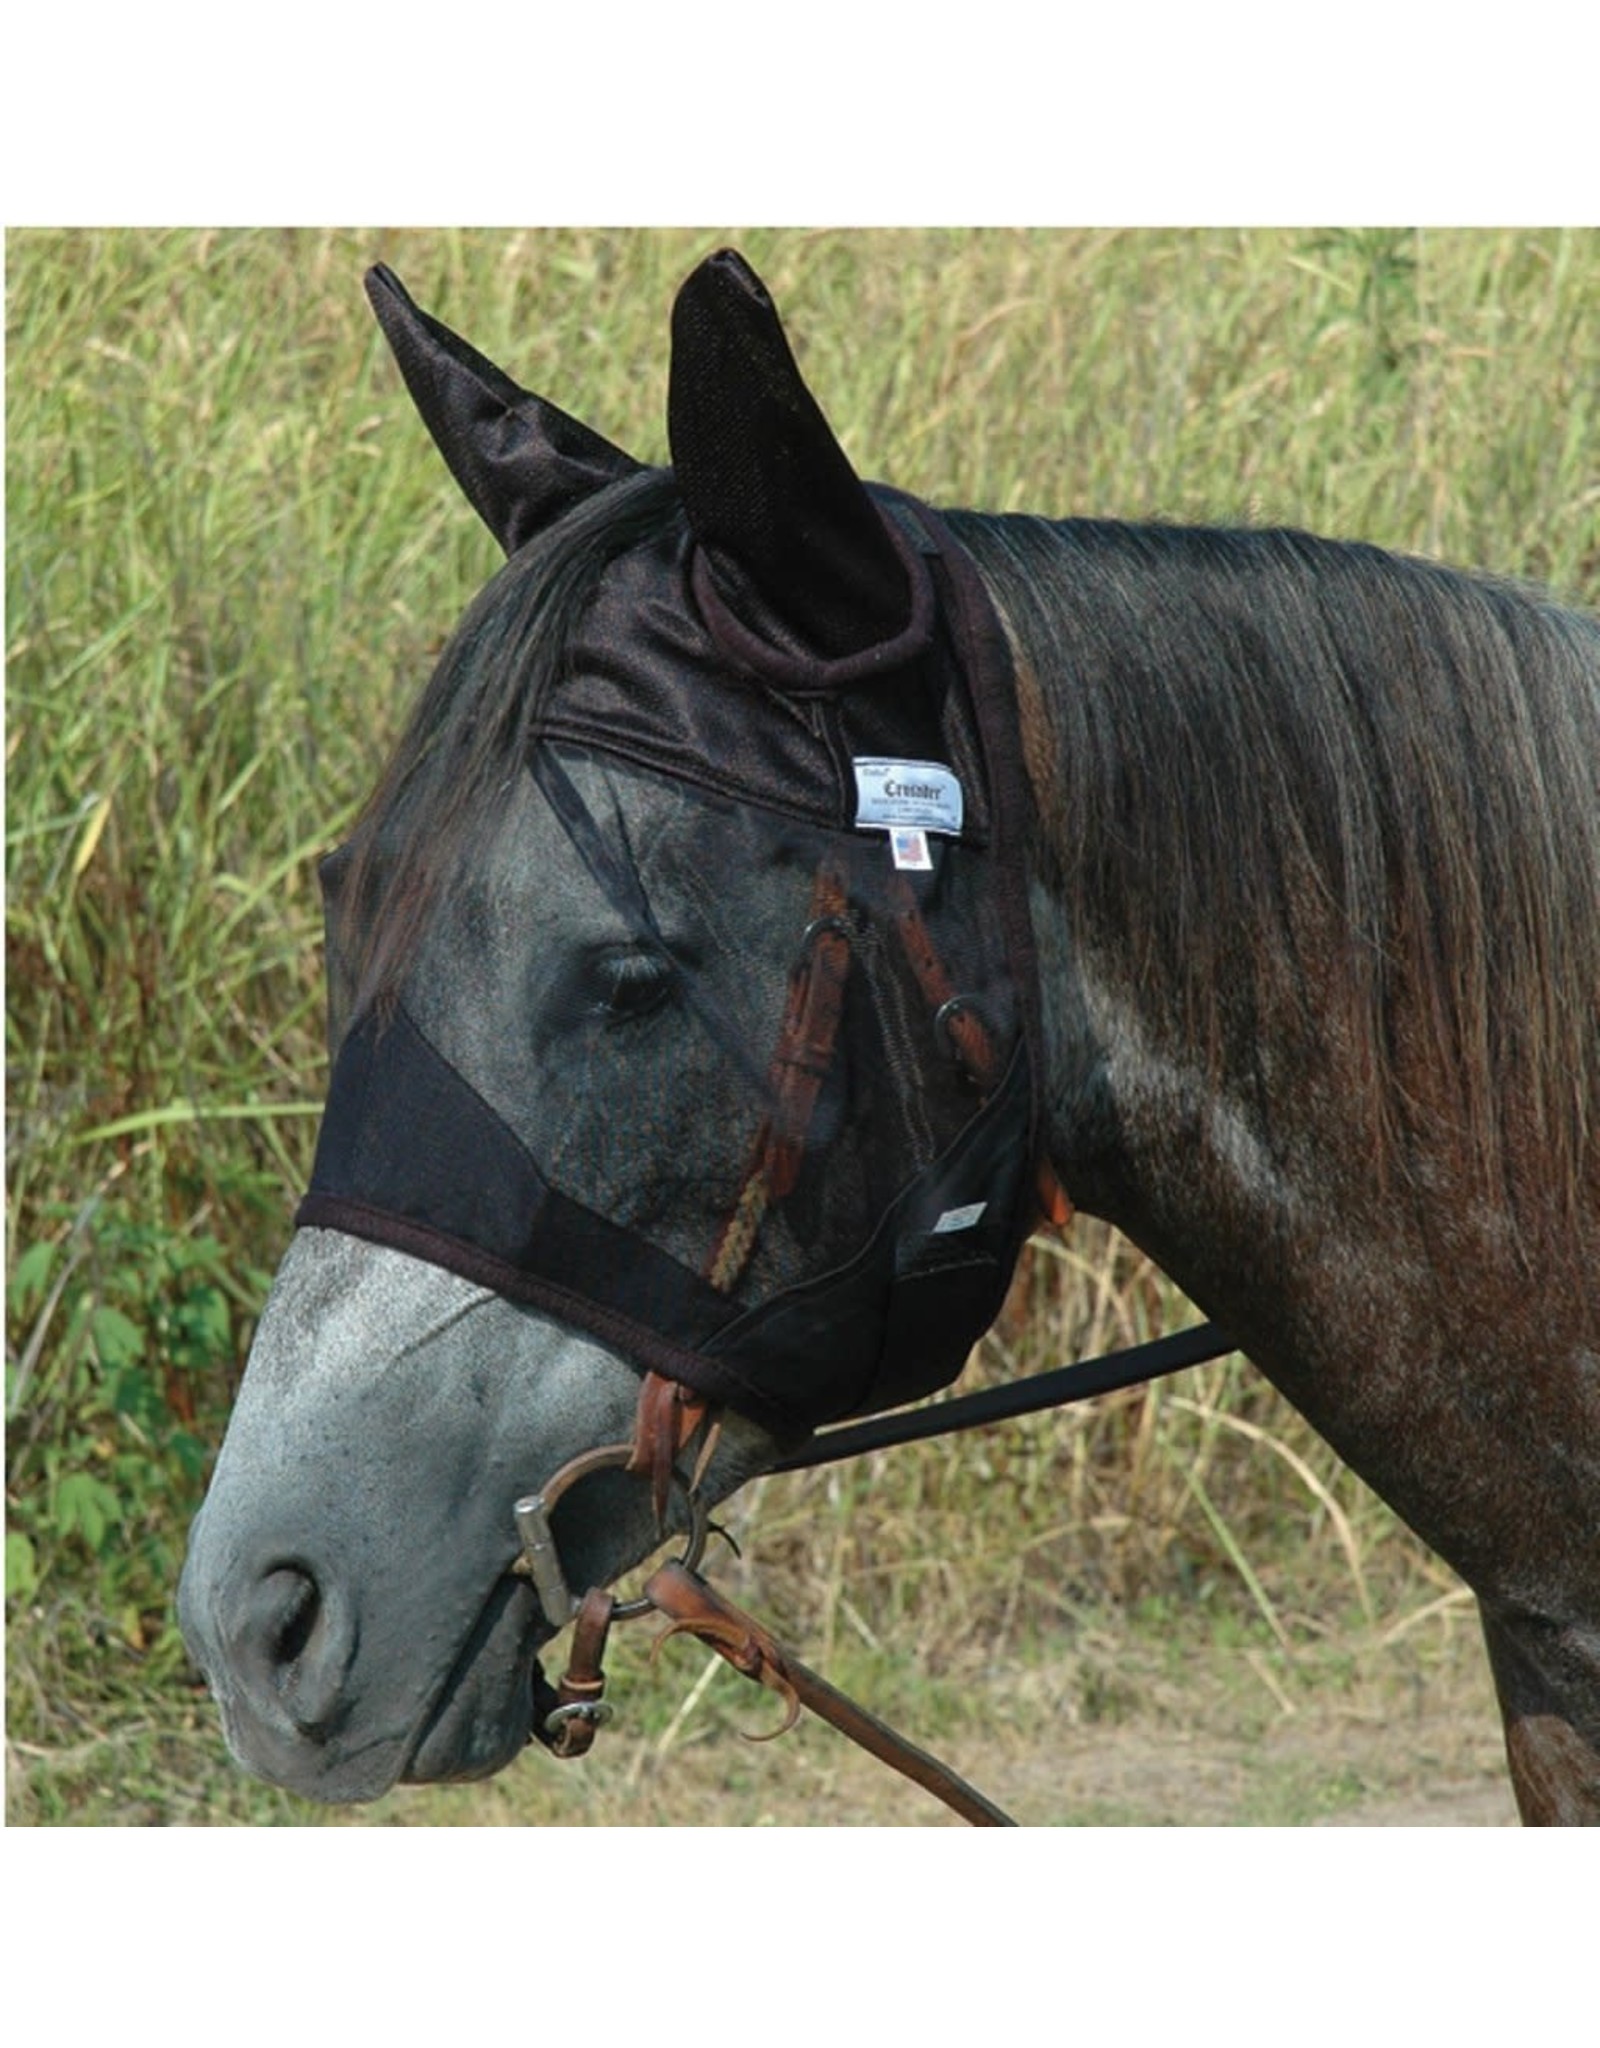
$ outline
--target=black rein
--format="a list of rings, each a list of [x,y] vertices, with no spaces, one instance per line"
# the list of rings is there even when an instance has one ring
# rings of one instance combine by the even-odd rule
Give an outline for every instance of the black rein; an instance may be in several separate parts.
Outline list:
[[[824,1431],[776,1463],[774,1471],[807,1469],[867,1452],[956,1432],[1065,1405],[1165,1376],[1224,1355],[1237,1347],[1211,1323],[1205,1323],[1133,1347],[953,1399]]]

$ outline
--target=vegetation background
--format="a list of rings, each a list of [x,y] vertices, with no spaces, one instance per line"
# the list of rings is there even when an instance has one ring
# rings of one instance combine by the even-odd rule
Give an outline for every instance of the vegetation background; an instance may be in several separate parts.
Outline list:
[[[683,272],[720,241],[741,245],[774,290],[813,386],[858,466],[943,503],[1166,520],[1297,524],[1543,581],[1577,602],[1600,603],[1600,235],[1593,231],[27,231],[7,237],[7,1804],[22,1823],[331,1820],[233,1771],[171,1619],[184,1538],[310,1158],[325,1069],[315,858],[341,838],[452,622],[497,556],[433,453],[365,310],[359,278],[377,258],[498,361],[645,459],[663,460],[667,306]],[[722,1576],[809,1655],[1034,1820],[1506,1817],[1495,1726],[1465,1593],[1238,1359],[1154,1387],[966,1440],[756,1485],[733,1516],[745,1555]],[[632,1647],[617,1678],[631,1718],[580,1774],[530,1764],[481,1789],[395,1793],[361,1820],[924,1819],[920,1805],[857,1774],[825,1730],[750,1751],[730,1735],[762,1715],[678,1645],[652,1677]],[[1039,1246],[968,1384],[1143,1336],[1190,1313],[1147,1262],[1101,1227],[1080,1225],[1067,1246]],[[1414,1786],[1444,1774],[1472,1796],[1440,1817],[1416,1809]]]

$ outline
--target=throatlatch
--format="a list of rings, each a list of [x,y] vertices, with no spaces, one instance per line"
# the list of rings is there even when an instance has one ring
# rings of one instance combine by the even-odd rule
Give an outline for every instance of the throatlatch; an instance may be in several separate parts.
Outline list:
[[[1019,1248],[1037,1221],[1037,996],[1020,858],[1027,810],[1006,641],[974,570],[932,510],[858,481],[805,388],[764,289],[738,258],[724,253],[692,274],[676,305],[669,420],[677,494],[613,555],[544,668],[525,757],[499,799],[499,893],[464,875],[431,911],[407,971],[379,996],[359,984],[368,924],[408,886],[404,844],[377,899],[347,900],[343,860],[326,864],[330,974],[350,990],[313,1177],[297,1221],[395,1245],[559,1316],[636,1361],[795,1440],[828,1420],[904,1403],[950,1382],[1000,1307]],[[572,562],[578,542],[642,501],[640,466],[511,381],[414,304],[382,269],[368,288],[420,410],[469,496],[514,555],[494,590],[504,617]],[[492,612],[468,621],[449,661],[470,686],[478,648],[506,650]]]

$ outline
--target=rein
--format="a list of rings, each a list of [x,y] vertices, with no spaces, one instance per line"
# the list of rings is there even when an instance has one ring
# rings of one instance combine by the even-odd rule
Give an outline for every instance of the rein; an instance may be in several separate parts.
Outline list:
[[[522,1550],[511,1569],[530,1579],[553,1625],[575,1622],[567,1668],[553,1689],[535,1664],[534,1736],[559,1759],[585,1755],[612,1709],[604,1700],[603,1656],[612,1623],[657,1611],[669,1621],[652,1650],[652,1662],[671,1635],[688,1634],[707,1644],[739,1672],[782,1698],[787,1715],[779,1727],[752,1740],[769,1740],[789,1731],[804,1706],[974,1825],[1016,1825],[1012,1819],[954,1772],[831,1685],[704,1579],[697,1570],[711,1526],[700,1488],[720,1431],[716,1414],[688,1388],[652,1373],[644,1379],[633,1440],[580,1454],[514,1509]],[[1066,1405],[1158,1378],[1223,1355],[1234,1347],[1213,1325],[1204,1324],[1144,1344],[921,1409],[827,1431],[771,1468],[776,1471],[806,1470],[847,1457]],[[689,1503],[690,1533],[686,1553],[655,1571],[637,1598],[623,1602],[599,1587],[575,1601],[566,1585],[548,1525],[549,1510],[569,1487],[594,1470],[618,1466],[650,1480],[660,1527],[671,1486],[681,1486]],[[676,1458],[700,1437],[692,1473],[685,1479]]]

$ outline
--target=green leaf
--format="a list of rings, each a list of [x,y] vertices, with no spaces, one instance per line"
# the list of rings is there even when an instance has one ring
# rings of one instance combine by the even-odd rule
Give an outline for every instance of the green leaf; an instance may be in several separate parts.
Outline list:
[[[203,1106],[182,1099],[125,1116],[77,1134],[69,1143],[80,1146],[169,1126],[234,1121],[268,1121],[273,1119],[318,1117],[326,1107],[322,1101],[295,1101],[279,1103],[249,1102]]]
[[[175,1319],[184,1339],[184,1363],[199,1364],[229,1352],[231,1331],[228,1304],[220,1290],[210,1285],[201,1285],[193,1288],[178,1308]]]
[[[48,1241],[41,1241],[31,1246],[19,1256],[14,1268],[9,1289],[9,1301],[13,1314],[26,1314],[43,1295],[56,1254],[56,1246]]]
[[[7,1599],[30,1599],[37,1586],[38,1576],[37,1559],[33,1544],[27,1536],[18,1531],[8,1531],[5,1540],[5,1591]]]
[[[97,1356],[103,1368],[113,1370],[138,1360],[144,1353],[144,1332],[122,1312],[110,1306],[102,1305],[95,1310],[91,1318],[91,1332]]]
[[[54,1517],[57,1529],[64,1536],[79,1535],[91,1551],[98,1554],[103,1548],[108,1531],[121,1519],[121,1501],[113,1490],[87,1472],[72,1472],[63,1477],[57,1485],[54,1503]]]
[[[169,1436],[166,1447],[168,1453],[188,1480],[197,1481],[202,1477],[208,1452],[207,1446],[190,1433],[181,1429],[174,1429]]]

